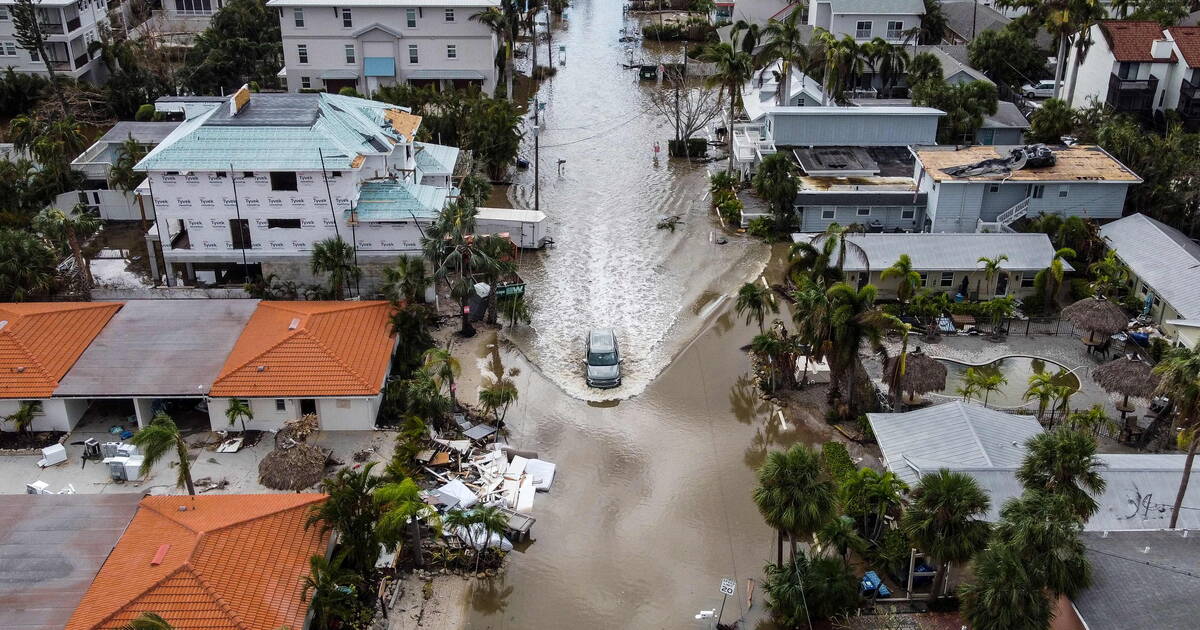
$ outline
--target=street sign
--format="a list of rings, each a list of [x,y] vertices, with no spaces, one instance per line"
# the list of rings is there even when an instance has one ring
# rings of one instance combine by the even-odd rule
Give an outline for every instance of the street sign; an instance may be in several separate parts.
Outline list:
[[[736,588],[735,580],[728,578],[723,578],[720,587],[720,592],[724,595],[729,596],[734,595]]]
[[[526,287],[525,283],[515,283],[496,286],[496,293],[498,297],[517,296],[523,295]]]

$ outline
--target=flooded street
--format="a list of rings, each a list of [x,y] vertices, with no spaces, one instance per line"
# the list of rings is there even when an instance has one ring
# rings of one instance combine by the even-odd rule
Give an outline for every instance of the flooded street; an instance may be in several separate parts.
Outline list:
[[[636,71],[622,66],[631,59],[657,62],[660,54],[618,40],[626,23],[619,1],[576,0],[563,18],[553,19],[556,75],[543,82],[538,96],[546,105],[542,113],[540,207],[548,216],[547,234],[555,239],[557,247],[525,258],[521,272],[531,287],[532,331],[514,340],[550,378],[573,396],[594,400],[625,398],[640,393],[695,333],[699,320],[695,315],[741,282],[755,277],[766,261],[767,249],[747,238],[731,237],[726,245],[710,244],[709,235],[719,233],[719,225],[709,216],[705,167],[666,159],[667,140],[674,134],[669,121],[650,108],[649,97],[659,87],[652,81],[639,82]],[[583,334],[592,327],[612,327],[617,331],[625,361],[623,386],[605,393],[583,386],[581,362]],[[514,207],[533,207],[533,168],[519,173],[510,194]],[[660,216],[682,215],[683,221],[674,232],[655,229]],[[522,158],[533,159],[532,131],[528,131]],[[654,160],[654,141],[661,143],[661,160]],[[545,64],[546,43],[539,48],[540,63]],[[677,55],[675,47],[663,49],[663,54]],[[557,50],[565,45],[565,65]]]

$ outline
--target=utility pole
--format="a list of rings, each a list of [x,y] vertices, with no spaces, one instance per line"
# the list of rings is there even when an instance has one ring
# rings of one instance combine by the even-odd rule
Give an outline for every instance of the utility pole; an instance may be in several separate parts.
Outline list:
[[[537,57],[537,20],[535,14],[531,24],[532,52],[532,71],[534,86],[534,141],[535,145],[534,168],[535,181],[534,186],[534,211],[540,210],[540,157],[539,153],[540,135],[540,103],[538,97],[539,81],[537,75],[538,62]]]
[[[972,24],[971,39],[974,40],[976,33],[976,22],[978,7],[978,0],[974,0],[973,5]]]

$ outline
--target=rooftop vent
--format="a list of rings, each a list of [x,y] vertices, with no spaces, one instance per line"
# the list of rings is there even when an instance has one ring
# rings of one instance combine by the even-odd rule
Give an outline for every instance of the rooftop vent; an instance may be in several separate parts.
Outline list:
[[[170,548],[170,544],[161,544],[150,563],[153,566],[161,565],[165,558]],[[186,507],[180,505],[181,511],[186,509]]]
[[[27,367],[23,366],[18,366],[13,370],[17,373],[24,373]]]
[[[296,330],[300,323],[300,318],[293,318],[290,323],[288,327],[289,330]]]
[[[255,368],[257,372],[264,372],[267,366],[265,365],[259,365]]]
[[[2,330],[9,323],[8,320],[0,320],[0,330]]]

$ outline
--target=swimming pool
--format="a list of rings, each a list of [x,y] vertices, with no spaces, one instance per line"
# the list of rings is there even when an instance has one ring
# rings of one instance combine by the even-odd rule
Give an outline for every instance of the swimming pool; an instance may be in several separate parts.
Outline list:
[[[987,403],[990,408],[1015,408],[1026,404],[1023,396],[1028,387],[1029,377],[1037,372],[1049,372],[1054,375],[1054,382],[1059,385],[1067,385],[1078,391],[1080,384],[1078,378],[1063,365],[1043,359],[1021,356],[1011,356],[980,366],[972,366],[945,359],[937,359],[948,367],[946,389],[940,393],[946,396],[957,397],[956,391],[964,386],[966,369],[970,368],[988,375],[1001,374],[1007,381],[999,390],[988,395]],[[974,399],[982,403],[982,394]],[[1036,409],[1036,400],[1030,408]],[[939,401],[935,396],[935,403]]]

